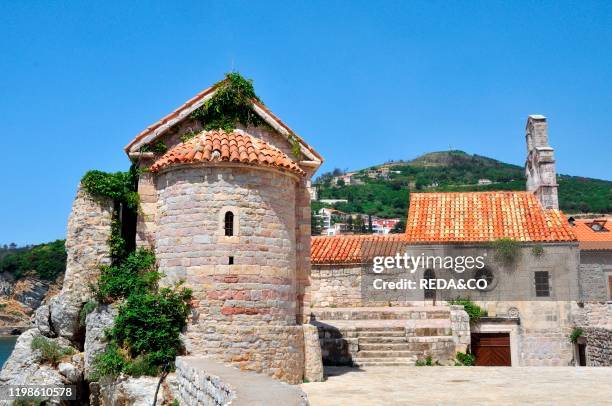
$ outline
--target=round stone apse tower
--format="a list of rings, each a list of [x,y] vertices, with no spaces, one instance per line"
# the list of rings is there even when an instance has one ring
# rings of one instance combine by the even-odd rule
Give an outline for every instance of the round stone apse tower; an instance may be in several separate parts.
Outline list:
[[[188,355],[210,356],[220,361],[233,364],[243,369],[261,372],[291,383],[302,383],[304,364],[303,306],[310,270],[310,200],[308,191],[309,179],[321,163],[320,157],[298,138],[302,159],[295,159],[293,133],[261,105],[255,104],[268,126],[241,128],[230,131],[217,130],[205,131],[192,122],[174,124],[175,130],[165,132],[153,127],[126,147],[131,158],[147,169],[139,179],[141,207],[137,229],[137,244],[154,249],[165,286],[181,280],[193,291],[192,313],[183,339]],[[163,154],[143,152],[141,146],[162,139],[170,148]],[[189,128],[193,138],[180,140],[183,128]]]

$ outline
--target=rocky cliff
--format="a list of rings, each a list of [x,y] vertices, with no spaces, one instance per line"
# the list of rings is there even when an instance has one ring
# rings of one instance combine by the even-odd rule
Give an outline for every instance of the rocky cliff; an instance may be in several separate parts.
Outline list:
[[[13,302],[21,304],[25,314],[34,312],[33,326],[19,337],[13,352],[0,373],[0,384],[69,384],[77,386],[81,399],[88,399],[89,389],[85,380],[93,351],[88,357],[86,349],[104,348],[102,332],[113,317],[97,317],[91,313],[83,326],[78,317],[84,304],[93,296],[88,286],[98,278],[100,266],[110,262],[108,243],[110,234],[113,206],[111,199],[92,198],[79,188],[73,204],[68,224],[66,246],[67,256],[67,266],[61,291],[45,302],[45,296],[53,291],[50,284],[46,285],[40,281],[29,281],[19,282],[11,287],[10,281],[0,284],[0,288],[3,292],[11,295]],[[113,311],[100,309],[95,312]],[[44,347],[36,346],[42,342]]]

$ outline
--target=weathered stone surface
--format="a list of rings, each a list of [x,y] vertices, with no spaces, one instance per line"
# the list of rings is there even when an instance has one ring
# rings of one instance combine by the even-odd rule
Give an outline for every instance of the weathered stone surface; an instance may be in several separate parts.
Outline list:
[[[305,349],[304,351],[305,357],[304,380],[312,382],[319,382],[324,380],[322,356],[321,351],[321,346],[319,340],[319,335],[317,327],[309,324],[303,325],[304,331],[304,345]]]
[[[71,363],[63,362],[58,364],[58,370],[61,375],[65,377],[67,381],[73,384],[76,384],[82,381],[83,377],[83,371],[73,364]]]
[[[275,381],[264,375],[241,371],[215,362],[211,360],[197,357],[177,357],[176,364],[176,378],[178,385],[178,399],[181,404],[197,406],[204,405],[227,405],[240,406],[263,405],[305,406],[309,403],[306,396],[299,387],[288,385],[282,382]]]
[[[81,299],[70,294],[60,294],[50,300],[50,311],[52,330],[59,336],[71,340],[75,339],[80,329],[79,320],[79,314],[83,303]]]
[[[585,329],[587,363],[588,366],[604,366],[608,367],[612,366],[612,329],[590,327]]]
[[[117,313],[117,309],[111,305],[102,305],[97,308],[86,317],[86,328],[84,348],[85,355],[84,364],[85,376],[88,377],[91,372],[91,366],[96,356],[104,351],[107,344],[105,338],[104,330],[108,328],[112,327],[114,318]]]
[[[5,364],[0,374],[0,385],[53,385],[57,386],[80,382],[79,378],[82,374],[78,360],[73,357],[72,363],[62,362],[63,365],[61,369],[71,378],[67,379],[61,371],[50,366],[39,362],[39,352],[31,350],[31,344],[33,339],[41,335],[40,331],[36,328],[32,328],[21,335],[18,339],[11,355]],[[63,347],[67,347],[71,344],[66,340],[61,338],[49,339],[53,340]]]
[[[155,377],[144,377],[134,378],[121,375],[113,383],[100,384],[99,395],[99,406],[152,406],[159,378]],[[160,387],[157,398],[157,405],[167,405],[171,404],[173,398],[172,394],[165,391]]]
[[[55,336],[55,332],[52,330],[50,320],[50,307],[47,305],[41,305],[35,312],[34,318],[34,322],[41,334],[50,337]]]
[[[99,274],[100,265],[111,263],[108,242],[110,235],[113,210],[113,203],[111,199],[100,197],[92,197],[79,186],[69,219],[65,245],[67,254],[66,270],[61,294],[70,294],[80,299],[82,303],[86,302],[92,295],[89,285],[96,281]]]

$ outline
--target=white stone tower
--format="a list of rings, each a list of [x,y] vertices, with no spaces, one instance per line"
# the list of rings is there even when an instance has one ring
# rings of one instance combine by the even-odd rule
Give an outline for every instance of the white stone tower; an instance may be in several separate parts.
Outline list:
[[[545,209],[558,209],[558,186],[556,176],[556,168],[554,156],[554,150],[549,144],[548,140],[547,121],[546,117],[539,115],[530,115],[527,120],[526,131],[527,155],[525,166],[527,181],[526,187],[528,191],[533,192],[537,197]]]

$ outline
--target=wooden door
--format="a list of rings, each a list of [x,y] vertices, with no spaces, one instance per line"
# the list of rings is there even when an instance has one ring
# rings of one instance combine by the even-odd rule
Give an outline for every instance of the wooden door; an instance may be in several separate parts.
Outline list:
[[[476,366],[511,366],[511,361],[510,340],[509,333],[480,333],[472,335],[472,351],[476,358]]]

